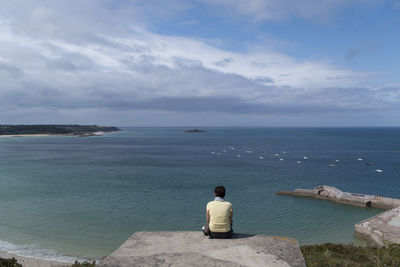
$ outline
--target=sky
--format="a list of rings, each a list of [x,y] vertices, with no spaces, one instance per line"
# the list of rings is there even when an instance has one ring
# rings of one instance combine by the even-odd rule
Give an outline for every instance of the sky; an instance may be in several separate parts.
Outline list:
[[[55,124],[68,123],[125,126],[259,126],[266,127],[295,126],[323,127],[352,126],[400,126],[400,0],[191,0],[88,0],[82,1],[60,0],[0,0],[0,124]]]

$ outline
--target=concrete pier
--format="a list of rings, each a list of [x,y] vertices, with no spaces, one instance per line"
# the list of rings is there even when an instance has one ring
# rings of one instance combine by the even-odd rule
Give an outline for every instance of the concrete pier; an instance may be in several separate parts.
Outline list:
[[[103,267],[154,266],[218,266],[225,267],[244,266],[297,267],[306,267],[306,265],[296,240],[285,237],[278,237],[258,235],[234,234],[233,238],[229,239],[210,239],[203,235],[202,231],[192,232],[183,232],[138,232],[133,235],[119,248],[109,256],[105,257],[97,266]]]
[[[389,243],[395,243],[400,244],[400,207],[398,207],[377,215],[366,220],[360,222],[355,225],[355,235],[367,239],[379,246],[383,246]]]
[[[292,191],[278,191],[277,194],[295,196],[317,198],[355,206],[369,208],[371,207],[376,208],[389,209],[388,211],[367,219],[355,225],[355,234],[360,237],[364,238],[379,246],[383,246],[386,244],[395,243],[400,244],[400,199],[391,198],[373,195],[345,192],[344,192],[334,187],[322,185],[324,186],[318,186],[313,189],[296,189]]]

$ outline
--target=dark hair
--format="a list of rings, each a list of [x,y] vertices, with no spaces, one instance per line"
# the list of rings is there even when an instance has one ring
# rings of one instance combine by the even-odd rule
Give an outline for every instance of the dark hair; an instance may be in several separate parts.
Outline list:
[[[223,197],[225,197],[225,190],[224,186],[216,186],[214,192],[217,197],[225,198]]]

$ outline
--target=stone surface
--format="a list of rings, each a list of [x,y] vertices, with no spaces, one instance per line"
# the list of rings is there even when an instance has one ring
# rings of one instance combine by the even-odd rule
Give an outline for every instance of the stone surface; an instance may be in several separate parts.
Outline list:
[[[200,232],[138,232],[133,235],[119,248],[109,256],[104,258],[97,266],[186,266],[242,266],[301,267],[306,266],[302,255],[296,240],[290,238],[255,235],[234,234],[233,239],[210,239]]]

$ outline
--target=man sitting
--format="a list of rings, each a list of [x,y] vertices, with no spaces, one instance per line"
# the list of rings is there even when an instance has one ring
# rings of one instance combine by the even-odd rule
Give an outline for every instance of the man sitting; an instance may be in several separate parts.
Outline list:
[[[233,213],[232,204],[224,200],[225,194],[225,188],[222,186],[217,186],[214,191],[215,200],[208,203],[206,207],[206,219],[207,223],[203,230],[204,234],[209,236],[211,238],[215,238],[224,239],[231,238],[233,233],[232,224],[232,219]]]

